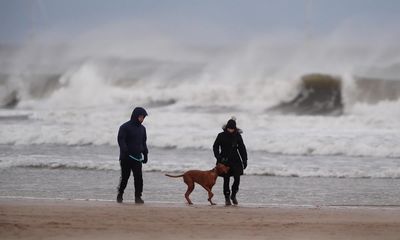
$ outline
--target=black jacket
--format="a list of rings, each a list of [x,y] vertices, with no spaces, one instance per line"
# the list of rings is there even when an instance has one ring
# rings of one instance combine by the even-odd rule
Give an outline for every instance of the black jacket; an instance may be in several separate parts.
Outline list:
[[[138,121],[138,116],[142,115],[146,116],[147,114],[144,109],[140,108],[135,108],[131,116],[131,120],[121,125],[118,132],[118,138],[117,138],[120,150],[120,155],[119,160],[125,160],[130,159],[129,155],[137,157],[141,154],[145,155],[147,159],[148,150],[146,142],[147,140],[146,128]]]
[[[233,134],[225,130],[223,132],[219,133],[214,143],[213,148],[214,155],[217,159],[217,163],[222,163],[230,167],[229,176],[239,175],[243,175],[243,165],[247,165],[247,151],[240,133],[236,130]]]

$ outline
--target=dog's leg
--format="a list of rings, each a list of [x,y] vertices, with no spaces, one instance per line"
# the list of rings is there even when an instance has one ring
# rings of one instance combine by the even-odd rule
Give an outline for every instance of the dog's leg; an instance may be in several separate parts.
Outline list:
[[[194,189],[195,185],[193,181],[191,179],[185,178],[184,177],[184,182],[186,183],[188,187],[186,193],[185,192],[185,197],[188,203],[188,204],[192,205],[193,204],[189,197],[189,196]]]
[[[208,201],[209,201],[211,205],[216,205],[216,203],[212,202],[212,198],[214,195],[211,190],[212,186],[211,188],[206,186],[204,186],[205,189],[208,193]]]

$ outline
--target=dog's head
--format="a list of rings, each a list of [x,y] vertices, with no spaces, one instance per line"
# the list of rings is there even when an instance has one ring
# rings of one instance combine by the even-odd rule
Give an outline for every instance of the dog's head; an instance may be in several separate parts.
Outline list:
[[[219,176],[224,174],[228,173],[228,172],[230,168],[230,167],[220,163],[219,162],[216,166],[216,171]]]

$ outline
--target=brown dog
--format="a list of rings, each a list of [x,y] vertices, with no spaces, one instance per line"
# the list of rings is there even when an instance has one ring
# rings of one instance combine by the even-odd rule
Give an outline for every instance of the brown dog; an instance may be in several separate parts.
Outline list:
[[[173,175],[165,174],[166,176],[175,178],[182,177],[184,181],[188,187],[186,192],[185,197],[188,203],[189,204],[193,204],[189,197],[189,196],[194,189],[195,185],[194,183],[197,183],[203,187],[208,193],[208,200],[212,205],[216,205],[211,200],[214,195],[211,190],[215,184],[216,180],[219,175],[227,173],[230,168],[222,164],[217,164],[214,168],[208,171],[194,170],[190,170],[180,175]]]

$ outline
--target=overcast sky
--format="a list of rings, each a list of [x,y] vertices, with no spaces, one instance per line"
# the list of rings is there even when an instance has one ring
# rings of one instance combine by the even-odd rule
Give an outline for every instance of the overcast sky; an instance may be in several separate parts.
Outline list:
[[[203,42],[244,40],[276,33],[293,32],[316,35],[323,35],[341,28],[348,28],[361,32],[373,34],[377,31],[391,34],[400,32],[400,1],[396,0],[166,0],[162,1],[148,0],[0,0],[0,43],[22,43],[33,34],[41,35],[44,33],[66,39],[104,28],[109,29],[115,26],[128,31],[138,27],[185,40]]]

